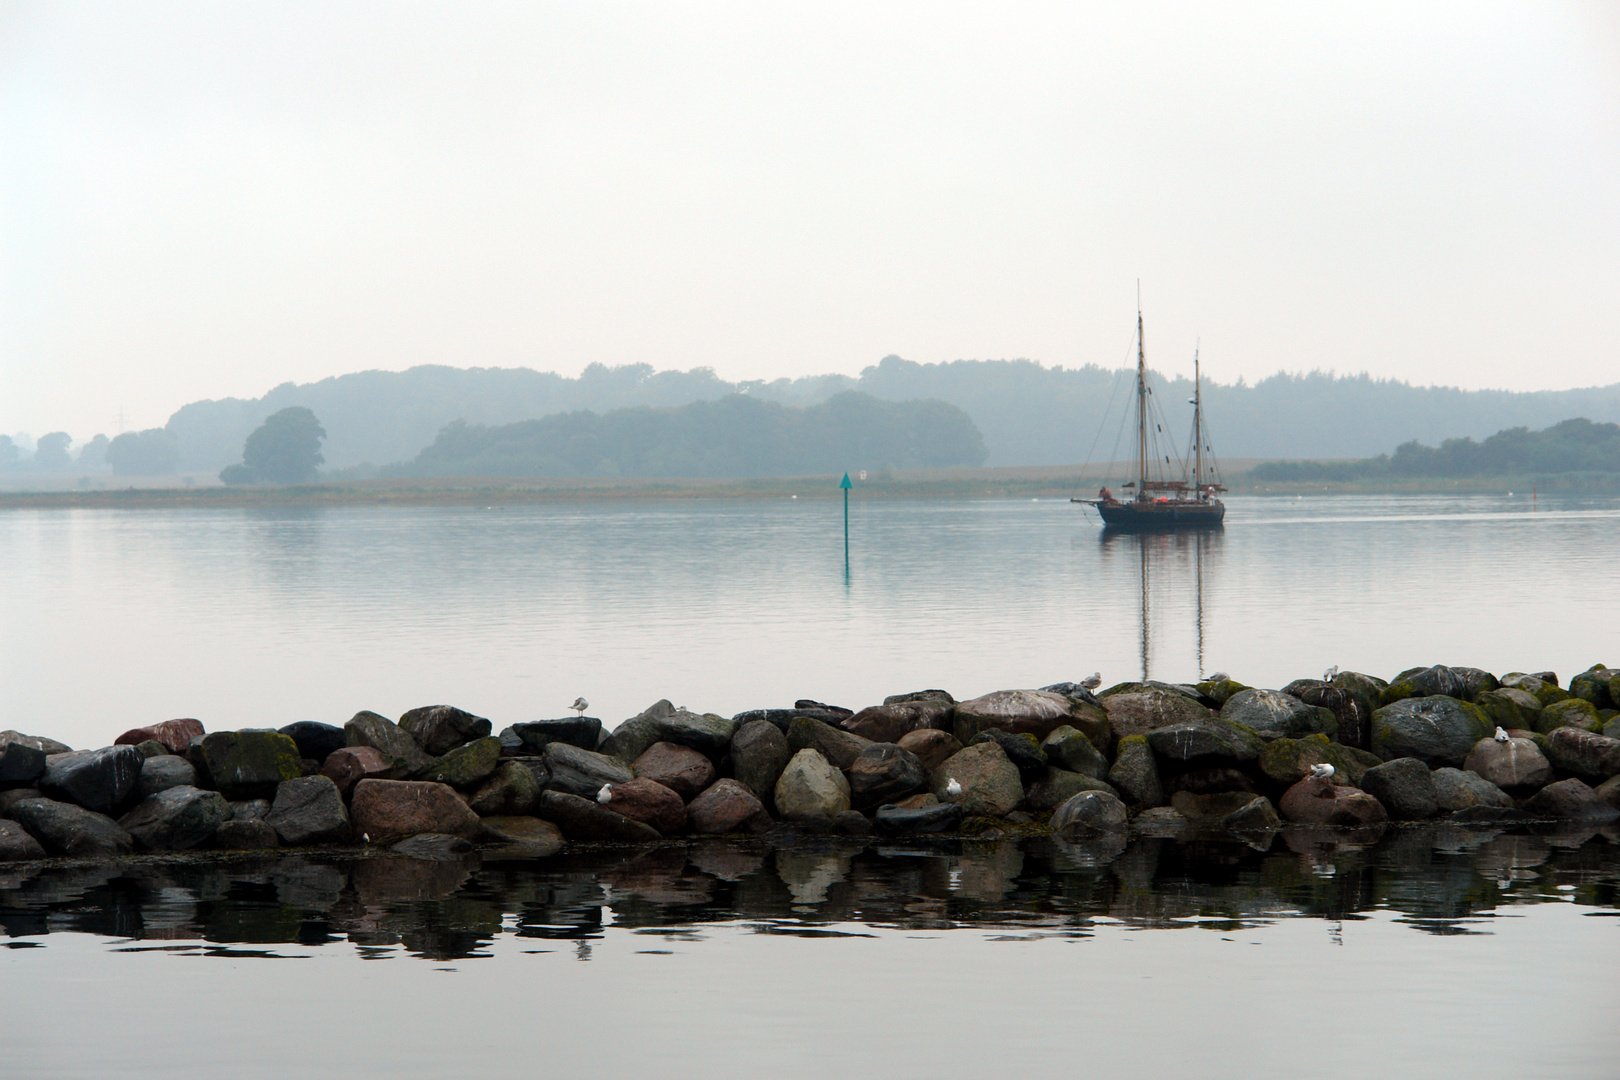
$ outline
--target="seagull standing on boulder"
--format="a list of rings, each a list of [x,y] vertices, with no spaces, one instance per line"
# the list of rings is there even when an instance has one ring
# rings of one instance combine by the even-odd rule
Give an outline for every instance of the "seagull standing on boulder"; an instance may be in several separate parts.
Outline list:
[[[1325,683],[1331,683],[1340,670],[1337,664],[1325,670],[1322,681]]]
[[[1508,731],[1500,726],[1496,726],[1493,738],[1497,743],[1507,743],[1512,741]]]
[[[584,711],[589,708],[589,702],[582,696],[576,698],[575,702],[569,707],[574,710],[581,716],[583,716]]]
[[[945,788],[946,795],[954,797],[959,796],[963,793],[963,789],[959,782],[954,778],[948,778],[948,782]]]
[[[1101,685],[1102,679],[1100,672],[1096,672],[1080,682],[1080,686],[1088,691],[1094,691]]]
[[[596,801],[600,804],[605,806],[611,802],[612,796],[611,785],[605,783],[598,792],[596,796]]]

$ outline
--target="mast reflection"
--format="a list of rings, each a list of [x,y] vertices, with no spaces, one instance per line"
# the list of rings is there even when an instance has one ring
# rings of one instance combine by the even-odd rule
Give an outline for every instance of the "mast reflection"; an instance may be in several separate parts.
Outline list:
[[[1210,561],[1212,573],[1224,539],[1224,530],[1214,529],[1155,533],[1103,528],[1099,539],[1105,558],[1135,552],[1139,568],[1139,616],[1141,679],[1152,679],[1154,628],[1153,586],[1183,595],[1190,595],[1193,637],[1197,672],[1200,679],[1205,675],[1204,596],[1206,560]],[[1160,621],[1171,615],[1170,624],[1160,626],[1161,633],[1178,628],[1173,617],[1177,606],[1160,603]]]

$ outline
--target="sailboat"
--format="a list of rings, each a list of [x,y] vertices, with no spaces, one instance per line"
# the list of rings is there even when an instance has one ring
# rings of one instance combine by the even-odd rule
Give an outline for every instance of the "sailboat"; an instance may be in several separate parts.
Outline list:
[[[1122,485],[1122,497],[1116,497],[1105,485],[1094,498],[1074,498],[1070,501],[1096,507],[1106,528],[1134,531],[1162,531],[1222,527],[1226,507],[1216,494],[1226,491],[1214,467],[1213,453],[1204,428],[1198,355],[1195,349],[1195,383],[1194,388],[1190,478],[1184,465],[1181,479],[1163,479],[1160,461],[1168,464],[1169,458],[1159,453],[1150,436],[1151,391],[1148,383],[1143,340],[1143,318],[1139,308],[1137,333],[1138,355],[1136,381],[1138,477]]]

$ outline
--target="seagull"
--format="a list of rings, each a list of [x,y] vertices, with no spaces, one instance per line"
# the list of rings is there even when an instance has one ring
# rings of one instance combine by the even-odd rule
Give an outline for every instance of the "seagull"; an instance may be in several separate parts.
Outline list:
[[[963,788],[955,778],[949,778],[944,792],[949,796],[960,796],[963,792]]]
[[[1339,667],[1335,665],[1324,671],[1322,682],[1331,683],[1339,672]]]
[[[1102,681],[1100,672],[1095,672],[1080,682],[1080,686],[1089,691],[1094,691],[1099,687]]]
[[[1320,779],[1327,779],[1332,777],[1335,772],[1334,766],[1326,763],[1320,763],[1312,766],[1309,774],[1311,778]]]
[[[582,716],[585,710],[589,708],[589,702],[582,696],[576,698],[575,702],[569,707],[576,711]]]
[[[1218,671],[1211,674],[1208,681],[1217,683],[1230,681],[1229,674],[1223,671]]]
[[[1507,730],[1498,725],[1495,729],[1494,741],[1501,743],[1506,743],[1510,742],[1510,736]]]
[[[596,796],[596,801],[603,806],[609,804],[612,798],[612,794],[611,785],[605,783],[598,792]]]

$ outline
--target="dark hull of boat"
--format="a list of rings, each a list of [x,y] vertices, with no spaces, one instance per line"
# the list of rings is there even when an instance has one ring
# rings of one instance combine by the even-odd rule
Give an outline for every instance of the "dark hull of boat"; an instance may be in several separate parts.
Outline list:
[[[1137,502],[1093,502],[1106,527],[1126,531],[1150,532],[1213,528],[1222,528],[1225,509],[1224,504],[1218,500],[1172,500]]]

